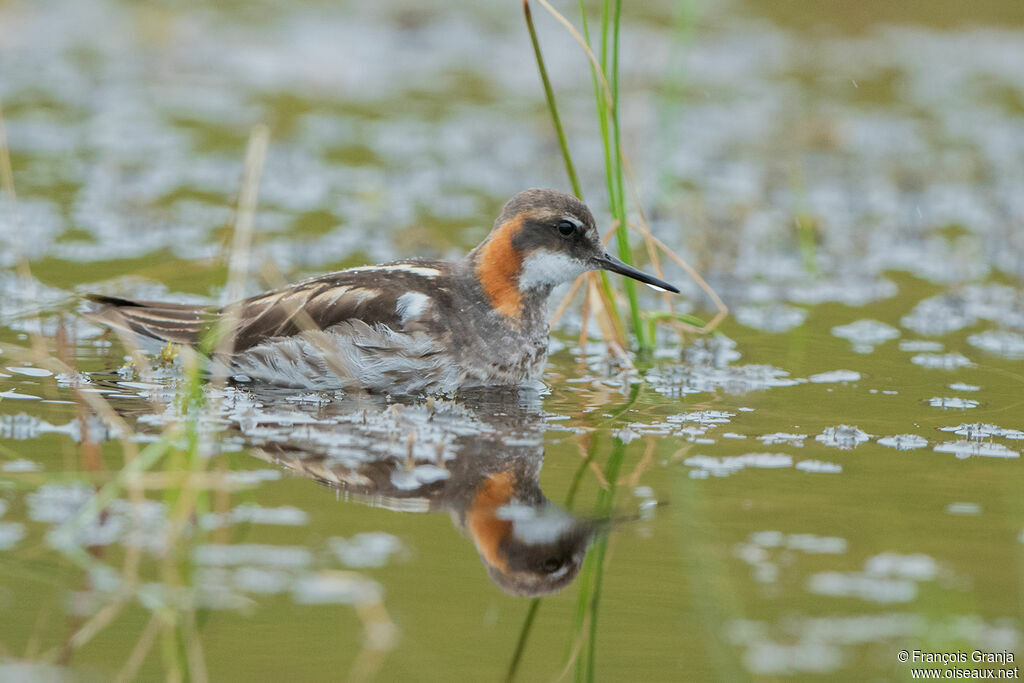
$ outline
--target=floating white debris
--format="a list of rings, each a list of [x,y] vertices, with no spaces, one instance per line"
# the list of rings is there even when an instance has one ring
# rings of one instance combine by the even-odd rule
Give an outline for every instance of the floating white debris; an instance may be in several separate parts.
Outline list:
[[[439,481],[446,479],[451,476],[450,471],[431,464],[421,464],[410,470],[397,470],[391,473],[391,482],[398,488],[404,490],[412,490]]]
[[[243,485],[254,485],[268,481],[275,481],[281,479],[282,474],[280,470],[262,469],[257,470],[240,470],[228,472],[225,476],[225,480],[232,484]]]
[[[393,556],[405,552],[405,547],[397,537],[383,532],[367,532],[354,535],[351,539],[339,538],[329,538],[329,545],[336,556],[345,566],[357,568],[386,566]]]
[[[1014,440],[1019,440],[1024,439],[1024,431],[1013,429],[1002,428],[996,425],[980,423],[965,424],[954,426],[938,428],[940,431],[949,432],[972,439],[980,440],[995,437],[999,437]]]
[[[864,564],[864,572],[870,576],[883,577],[903,578],[918,581],[926,581],[936,579],[939,574],[939,564],[930,556],[922,553],[904,554],[892,552],[886,552],[868,558]]]
[[[975,392],[980,390],[981,386],[964,383],[959,382],[957,383],[949,384],[948,388],[955,391]]]
[[[774,453],[749,453],[738,456],[727,456],[719,458],[703,455],[693,456],[684,461],[685,465],[698,468],[712,475],[719,476],[725,476],[746,468],[759,468],[770,469],[791,467],[793,463],[792,457],[786,454]]]
[[[12,373],[25,376],[34,377],[47,377],[52,376],[52,372],[46,369],[26,366],[25,367],[17,366],[9,366],[5,369]]]
[[[827,446],[843,449],[851,449],[869,440],[873,436],[854,426],[848,425],[839,425],[834,427],[826,428],[822,433],[815,437],[817,441]]]
[[[1020,453],[999,443],[989,442],[967,441],[963,440],[954,442],[945,442],[935,446],[934,451],[941,453],[951,453],[962,459],[974,456],[1006,458],[1018,458]]]
[[[913,310],[901,319],[901,325],[923,336],[939,336],[974,325],[977,320],[974,315],[966,311],[963,300],[952,296],[941,295],[920,301]]]
[[[808,378],[809,382],[814,383],[829,383],[852,382],[860,380],[862,376],[859,372],[848,370],[834,370],[813,375]]]
[[[245,522],[259,524],[294,526],[300,526],[308,523],[308,514],[304,511],[293,506],[265,507],[250,503],[244,503],[232,509],[229,515],[233,522]]]
[[[803,441],[809,436],[805,434],[799,434],[779,432],[758,436],[757,439],[767,446],[771,445],[786,444],[798,447],[803,447]]]
[[[842,472],[842,466],[838,464],[825,461],[813,460],[805,460],[799,462],[795,465],[795,469],[811,473],[833,473],[837,474]]]
[[[615,432],[614,436],[620,440],[624,444],[628,444],[641,437],[641,434],[627,426]]]
[[[40,397],[21,393],[13,390],[9,390],[4,392],[0,392],[0,399],[21,400],[40,400]]]
[[[918,591],[917,585],[913,580],[903,579],[878,578],[857,573],[829,572],[821,572],[810,575],[807,584],[807,590],[815,594],[836,597],[849,597],[882,604],[911,602],[917,597]]]
[[[959,353],[936,354],[934,353],[922,353],[911,357],[910,362],[923,368],[952,370],[960,368],[973,367],[975,364],[966,357]]]
[[[25,528],[23,524],[12,522],[0,522],[0,550],[8,550],[12,548],[25,537]]]
[[[668,416],[665,421],[672,423],[687,422],[696,422],[702,424],[722,424],[730,422],[731,418],[735,417],[735,413],[723,411],[709,410]]]
[[[929,443],[927,439],[918,435],[912,434],[902,434],[879,438],[877,442],[881,445],[899,450],[907,450],[918,449],[926,447]]]
[[[958,397],[934,397],[929,400],[930,407],[937,407],[945,409],[968,409],[975,408],[979,405],[979,401],[971,399],[966,399]]]
[[[228,545],[214,544],[198,545],[194,550],[193,557],[198,564],[224,566],[247,565],[283,567],[306,567],[312,563],[313,555],[307,548],[298,546],[285,546],[258,544],[234,544]]]
[[[863,319],[844,325],[836,326],[831,329],[831,333],[837,337],[848,339],[851,343],[854,351],[860,353],[870,353],[874,347],[892,339],[898,338],[900,334],[898,329],[879,321],[868,319]]]
[[[655,492],[651,487],[647,486],[637,486],[633,488],[632,493],[634,497],[647,499],[651,499],[655,497]],[[1,510],[0,514],[2,514]]]
[[[899,344],[899,350],[909,352],[940,352],[944,349],[944,345],[940,342],[927,340],[901,340]]]
[[[847,539],[840,537],[822,536],[806,533],[789,534],[785,540],[786,548],[810,554],[842,554],[846,552],[848,547]]]
[[[42,469],[38,463],[25,459],[18,459],[3,463],[0,467],[4,472],[17,473],[36,472]]]
[[[982,514],[982,507],[980,504],[969,502],[955,502],[948,504],[945,510],[947,514],[954,515],[973,516]]]
[[[991,330],[971,335],[966,339],[970,345],[996,356],[1011,360],[1017,360],[1024,359],[1024,335],[1015,332]]]
[[[807,317],[807,309],[783,304],[772,304],[764,306],[742,306],[737,308],[734,314],[737,321],[748,327],[766,332],[775,333],[785,332],[801,325]]]
[[[288,590],[292,583],[292,575],[290,571],[266,567],[248,566],[240,566],[231,575],[231,582],[236,589],[246,592],[267,595],[278,594]]]
[[[349,572],[331,571],[300,578],[293,584],[292,595],[294,602],[301,604],[361,604],[376,603],[380,601],[382,590],[378,583],[364,576]]]
[[[648,371],[646,378],[655,390],[669,398],[698,393],[709,393],[721,391],[732,394],[737,394],[798,385],[806,380],[790,377],[788,372],[771,366],[754,364],[741,366],[712,366],[695,364],[667,366]]]

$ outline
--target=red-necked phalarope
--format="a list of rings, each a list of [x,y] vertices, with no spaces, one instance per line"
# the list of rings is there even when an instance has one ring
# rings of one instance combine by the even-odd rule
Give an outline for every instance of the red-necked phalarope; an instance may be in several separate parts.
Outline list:
[[[232,374],[281,385],[318,390],[359,388],[393,394],[451,392],[469,385],[515,385],[539,378],[545,362],[549,332],[545,303],[553,288],[591,270],[606,269],[673,293],[680,290],[611,256],[604,249],[591,212],[576,198],[554,190],[532,189],[517,194],[504,207],[487,238],[459,262],[404,260],[387,264],[354,268],[320,276],[218,309],[199,306],[130,300],[106,296],[89,296],[97,305],[89,314],[104,323],[152,339],[195,346],[228,311],[236,323],[230,365]]]

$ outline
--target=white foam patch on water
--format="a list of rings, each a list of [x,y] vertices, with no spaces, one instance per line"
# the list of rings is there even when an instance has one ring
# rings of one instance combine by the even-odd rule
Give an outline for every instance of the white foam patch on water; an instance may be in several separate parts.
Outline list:
[[[4,392],[0,392],[0,399],[19,400],[40,400],[40,397],[22,393],[13,390],[9,390]]]
[[[195,547],[193,557],[198,564],[224,566],[248,565],[297,568],[310,566],[314,558],[309,549],[304,547],[258,544],[206,544]]]
[[[974,516],[982,514],[982,507],[980,504],[969,502],[955,502],[948,504],[945,510],[948,515],[968,516]]]
[[[9,366],[5,369],[11,373],[31,377],[47,377],[52,376],[53,372],[42,368],[14,366]]]
[[[911,363],[925,368],[950,370],[973,367],[975,365],[971,360],[959,353],[936,354],[934,353],[921,353],[910,358]]]
[[[0,550],[9,550],[16,546],[25,536],[25,525],[15,522],[0,522]]]
[[[202,523],[203,528],[208,529],[218,528],[238,523],[243,523],[288,526],[301,526],[308,523],[308,513],[294,506],[266,507],[251,503],[246,503],[238,506],[225,514],[210,513],[204,516]]]
[[[868,319],[863,319],[844,325],[836,326],[831,329],[831,333],[837,337],[848,339],[851,343],[854,351],[860,353],[871,353],[875,347],[885,342],[900,337],[900,330],[876,320]]]
[[[803,441],[809,436],[805,434],[786,433],[784,432],[776,432],[778,433],[767,434],[756,437],[760,441],[766,446],[785,444],[797,447],[803,447]]]
[[[964,441],[946,442],[934,446],[934,451],[940,453],[951,453],[961,460],[971,457],[1019,458],[1019,452],[999,443],[970,441]]]
[[[862,376],[860,372],[848,370],[836,370],[817,374],[809,376],[808,381],[812,383],[835,383],[854,382],[860,380]]]
[[[993,424],[975,423],[964,423],[956,426],[940,427],[939,431],[949,432],[972,439],[977,440],[987,439],[993,437],[999,437],[1014,440],[1019,440],[1024,439],[1024,431],[1013,429],[1003,428]]]
[[[772,469],[787,468],[793,466],[793,459],[789,455],[777,453],[750,453],[742,455],[718,457],[699,455],[687,458],[683,464],[703,472],[707,475],[720,476],[727,476],[746,468],[765,469]]]
[[[735,417],[735,413],[725,411],[709,410],[701,411],[668,416],[666,420],[671,423],[684,422],[696,422],[702,424],[725,424],[730,422],[731,418]]]
[[[397,488],[403,490],[413,490],[425,485],[446,479],[451,476],[450,471],[429,463],[417,466],[410,470],[397,470],[391,473],[391,482]]]
[[[980,390],[982,388],[978,385],[968,384],[967,383],[957,382],[958,383],[949,384],[948,388],[955,391],[975,392]]]
[[[1024,335],[1015,332],[990,330],[968,336],[967,341],[970,345],[998,357],[1013,360],[1019,360],[1024,359]]]
[[[815,437],[817,441],[827,446],[843,449],[851,449],[869,440],[872,436],[855,426],[847,425],[838,425],[838,426],[827,428],[820,434]]]
[[[820,474],[837,474],[843,471],[842,465],[835,463],[817,460],[806,460],[798,462],[795,466],[795,469],[811,473]]]
[[[760,306],[743,306],[736,309],[734,315],[737,321],[748,327],[762,331],[776,333],[788,331],[803,324],[807,316],[807,310],[803,308],[781,304]]]
[[[366,577],[346,572],[322,572],[318,574],[302,577],[294,583],[292,590],[292,599],[299,604],[371,604],[380,602],[383,590],[378,583]]]
[[[877,443],[881,445],[899,450],[910,450],[924,448],[929,444],[928,440],[918,435],[912,434],[899,434],[901,435],[886,436],[878,439]]]
[[[869,575],[879,577],[907,578],[916,581],[929,581],[938,578],[940,571],[939,563],[931,556],[921,553],[903,554],[892,552],[885,552],[869,558],[864,562],[864,572]]]
[[[967,399],[959,397],[932,397],[927,403],[932,407],[936,407],[944,409],[970,409],[978,407],[980,405],[979,401],[971,399]]]
[[[355,535],[348,539],[338,537],[329,539],[329,547],[340,562],[346,566],[355,568],[380,567],[387,565],[393,558],[407,552],[405,546],[396,536],[383,532],[363,532]]]
[[[899,344],[899,350],[907,352],[930,352],[935,353],[943,351],[944,346],[941,342],[926,340],[901,340]]]
[[[40,464],[26,459],[19,459],[5,462],[0,467],[4,472],[15,473],[23,473],[40,471],[42,468]]]

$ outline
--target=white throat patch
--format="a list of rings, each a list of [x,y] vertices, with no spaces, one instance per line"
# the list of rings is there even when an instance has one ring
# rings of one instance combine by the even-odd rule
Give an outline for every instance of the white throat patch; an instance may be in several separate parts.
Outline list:
[[[538,251],[524,259],[519,279],[519,288],[522,292],[543,287],[550,287],[571,281],[588,270],[585,263],[564,253],[547,251]]]

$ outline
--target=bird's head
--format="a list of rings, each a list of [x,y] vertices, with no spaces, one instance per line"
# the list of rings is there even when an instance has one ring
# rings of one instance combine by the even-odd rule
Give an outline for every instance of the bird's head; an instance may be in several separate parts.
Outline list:
[[[523,297],[533,293],[548,294],[554,286],[571,281],[583,273],[592,270],[606,270],[627,276],[661,290],[679,292],[676,287],[652,275],[643,272],[610,255],[604,248],[592,214],[584,203],[570,195],[550,189],[531,189],[519,193],[505,204],[489,236],[472,254],[475,273],[492,305],[503,314],[515,318],[521,313]]]

